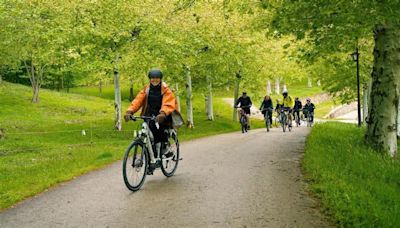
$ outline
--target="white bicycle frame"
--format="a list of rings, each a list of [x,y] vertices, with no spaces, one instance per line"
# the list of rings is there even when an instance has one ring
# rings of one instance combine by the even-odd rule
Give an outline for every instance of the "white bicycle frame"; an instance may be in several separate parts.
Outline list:
[[[154,137],[151,131],[147,122],[145,120],[142,124],[142,129],[138,132],[139,136],[146,145],[147,149],[148,147],[151,163],[155,163],[156,160],[155,157],[154,151],[151,143],[154,139]],[[156,127],[159,128],[158,122],[157,124],[156,122]]]

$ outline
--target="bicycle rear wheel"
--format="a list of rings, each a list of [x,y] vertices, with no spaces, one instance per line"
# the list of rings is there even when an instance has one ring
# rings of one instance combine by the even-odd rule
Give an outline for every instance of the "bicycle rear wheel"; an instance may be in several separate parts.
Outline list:
[[[148,153],[144,144],[135,140],[128,148],[125,153],[123,164],[123,176],[124,182],[127,188],[132,191],[138,191],[144,183],[146,177],[147,169],[148,157],[149,159]]]
[[[246,117],[242,116],[240,120],[242,132],[243,133],[247,132],[247,122]]]
[[[179,160],[180,159],[179,154],[179,142],[176,133],[173,133],[172,136],[168,140],[169,147],[168,151],[164,154],[163,154],[161,158],[162,164],[161,169],[163,174],[167,177],[172,177],[175,172],[178,166]]]
[[[282,116],[281,119],[281,125],[284,133],[285,131],[286,133],[286,116]]]
[[[310,114],[307,119],[307,126],[310,127],[312,126],[312,118],[311,114]]]
[[[266,114],[265,117],[265,119],[264,119],[267,131],[268,133],[270,130],[270,122],[268,114]]]

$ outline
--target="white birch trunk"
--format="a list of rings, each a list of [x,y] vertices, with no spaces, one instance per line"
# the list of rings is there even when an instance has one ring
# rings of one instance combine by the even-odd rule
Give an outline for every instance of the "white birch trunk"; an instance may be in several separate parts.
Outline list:
[[[400,98],[399,100],[398,105],[397,120],[397,124],[396,122],[397,128],[397,136],[399,139],[400,135]]]
[[[276,78],[275,83],[275,93],[279,95],[280,93],[280,78],[278,78],[280,77]]]
[[[390,156],[394,157],[397,152],[397,141],[399,116],[398,115],[399,110],[400,88],[400,59],[400,44],[397,39],[400,35],[400,27],[398,24],[389,22],[385,24],[376,25],[374,31],[374,39],[375,43],[374,50],[374,62],[372,74],[372,80],[371,93],[369,105],[368,126],[366,136],[366,140],[378,150],[387,152]]]
[[[188,66],[186,69],[186,80],[187,78],[186,86],[187,96],[186,96],[187,114],[187,124],[188,128],[194,128],[193,115],[192,96],[192,89],[191,80],[190,69]]]
[[[272,91],[271,86],[271,81],[269,80],[267,80],[267,84],[266,91],[267,95],[271,95]]]
[[[321,86],[321,81],[319,80],[318,79],[317,84],[318,87]]]
[[[208,87],[207,104],[207,110],[206,108],[207,112],[208,120],[214,120],[213,110],[213,106],[212,91],[212,84],[211,80],[209,80]]]
[[[179,111],[180,113],[181,108],[180,103],[180,99],[179,92],[178,83],[175,83],[176,92],[175,93],[177,105],[177,111]]]
[[[283,91],[287,91],[287,85],[285,85],[287,84],[283,85]]]
[[[118,60],[119,56],[117,55],[115,60],[114,71],[114,79],[115,95],[115,99],[114,103],[115,107],[115,113],[114,126],[116,130],[121,131],[122,129],[122,117],[121,110],[122,112],[121,101],[121,97],[120,82],[119,77]]]
[[[312,81],[311,77],[308,77],[308,81],[307,85],[310,89],[312,86]]]

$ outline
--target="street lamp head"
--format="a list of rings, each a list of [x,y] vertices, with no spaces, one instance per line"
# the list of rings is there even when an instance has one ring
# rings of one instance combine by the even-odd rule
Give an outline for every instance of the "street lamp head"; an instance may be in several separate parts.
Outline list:
[[[355,52],[351,54],[350,55],[350,56],[353,61],[357,61],[359,56],[359,54],[357,50],[356,52]]]
[[[359,53],[355,52],[351,54],[351,56],[353,60],[353,61],[357,61],[358,59],[358,54]]]

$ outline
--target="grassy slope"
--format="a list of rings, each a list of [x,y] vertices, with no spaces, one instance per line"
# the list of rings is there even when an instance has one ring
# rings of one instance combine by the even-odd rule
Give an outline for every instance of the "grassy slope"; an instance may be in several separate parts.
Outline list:
[[[306,149],[306,153],[303,162],[303,166],[307,176],[311,183],[312,190],[322,201],[323,205],[340,226],[351,227],[400,227],[400,161],[397,159],[391,159],[372,150],[366,146],[363,140],[364,129],[351,124],[335,123],[328,123],[324,124],[316,124],[307,140]]]
[[[113,101],[89,96],[60,93],[45,90],[41,90],[41,101],[37,104],[30,104],[31,92],[29,87],[7,83],[2,83],[0,87],[0,128],[5,129],[6,139],[0,141],[0,209],[3,209],[25,198],[36,194],[57,183],[68,180],[78,175],[103,166],[121,158],[125,149],[133,135],[132,131],[138,127],[138,123],[123,123],[123,132],[114,132],[113,127]],[[191,130],[183,127],[180,131],[180,139],[184,140],[232,131],[239,130],[238,123],[231,121],[231,108],[219,98],[215,99],[215,110],[216,120],[212,122],[205,119],[203,98],[195,95],[194,101],[195,129]],[[262,122],[253,122],[254,127],[262,127]],[[123,109],[127,109],[128,103],[123,103]],[[86,136],[81,135],[82,130],[86,130]]]

